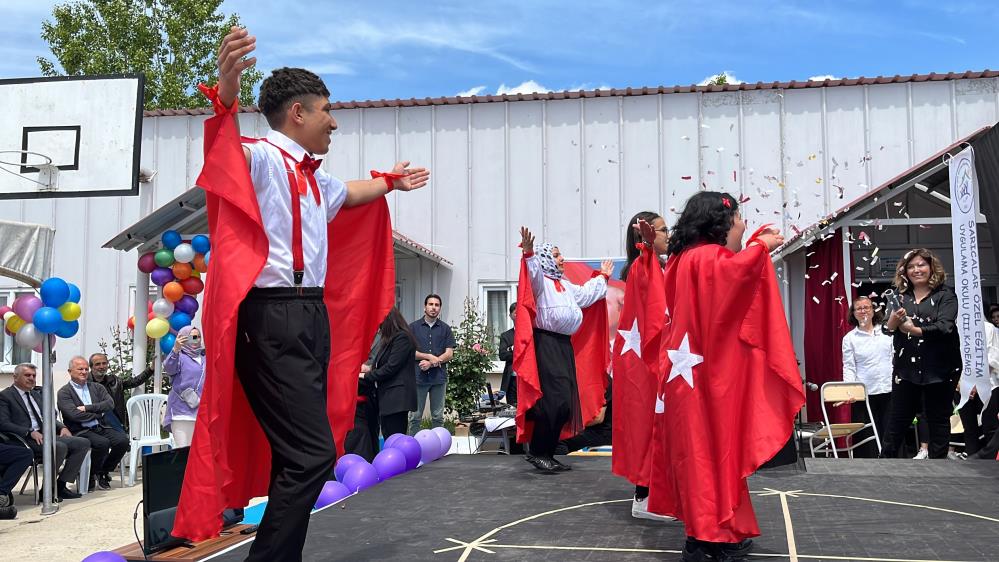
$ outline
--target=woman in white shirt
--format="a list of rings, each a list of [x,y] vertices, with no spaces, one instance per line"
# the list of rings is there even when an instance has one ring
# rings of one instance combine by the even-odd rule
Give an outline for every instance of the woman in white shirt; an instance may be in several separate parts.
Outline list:
[[[842,343],[843,365],[843,382],[861,382],[865,384],[874,424],[877,430],[879,438],[883,442],[887,425],[891,400],[893,343],[892,338],[879,329],[884,312],[876,309],[870,298],[861,295],[853,301],[848,320],[855,328],[843,337]],[[876,458],[879,453],[876,443],[872,441],[855,450],[855,457]],[[868,422],[865,404],[852,401],[852,418],[854,422]],[[872,434],[868,429],[854,438],[857,442]]]

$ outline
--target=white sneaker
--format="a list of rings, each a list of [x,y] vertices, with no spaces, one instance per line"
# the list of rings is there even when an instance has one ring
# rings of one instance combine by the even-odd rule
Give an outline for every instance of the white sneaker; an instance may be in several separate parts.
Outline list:
[[[965,460],[968,458],[966,454],[962,452],[963,453],[958,453],[953,451],[949,451],[947,457],[950,460]]]
[[[915,460],[923,460],[928,459],[928,450],[926,449],[920,449],[918,453],[912,458]]]
[[[640,500],[636,498],[637,499],[633,499],[632,510],[631,512],[633,517],[643,519],[668,522],[677,520],[674,518],[669,516],[652,513],[648,511],[648,497]]]

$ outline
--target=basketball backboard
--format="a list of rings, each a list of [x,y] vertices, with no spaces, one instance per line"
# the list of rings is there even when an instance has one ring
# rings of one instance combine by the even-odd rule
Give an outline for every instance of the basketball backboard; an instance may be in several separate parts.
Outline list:
[[[13,199],[137,195],[144,88],[144,77],[140,75],[112,75],[33,78],[0,80],[0,173],[0,199]]]

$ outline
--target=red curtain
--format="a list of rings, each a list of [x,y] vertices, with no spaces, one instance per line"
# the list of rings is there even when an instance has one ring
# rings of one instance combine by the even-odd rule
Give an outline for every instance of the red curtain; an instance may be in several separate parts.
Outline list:
[[[849,305],[844,284],[842,230],[838,229],[831,235],[806,248],[805,312],[804,344],[806,380],[820,386],[825,382],[842,380],[842,357],[841,344],[843,336],[852,328],[848,323]],[[807,396],[807,421],[819,421],[823,420],[819,391],[808,391]],[[844,423],[850,421],[850,406],[833,407],[829,404],[830,423]]]

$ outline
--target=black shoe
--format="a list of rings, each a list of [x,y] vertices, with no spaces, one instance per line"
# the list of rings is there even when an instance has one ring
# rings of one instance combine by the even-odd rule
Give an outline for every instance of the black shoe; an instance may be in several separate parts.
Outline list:
[[[0,507],[5,507],[9,506],[14,505],[14,499],[12,493],[0,493]]]
[[[552,456],[552,460],[555,465],[555,470],[564,472],[565,471],[571,471],[572,469],[571,465],[562,462],[553,457]]]
[[[9,505],[10,506],[0,507],[0,520],[10,520],[15,519],[17,514],[17,510],[15,506]]]
[[[706,562],[714,559],[713,553],[713,549],[711,544],[688,537],[681,554],[681,562]]]
[[[539,456],[537,457],[531,457],[529,462],[538,470],[547,473],[554,473],[557,471],[554,459],[549,456]]]
[[[744,539],[738,543],[717,543],[719,550],[731,556],[744,556],[748,554],[752,551],[754,544],[751,539]]]
[[[83,495],[72,491],[68,489],[66,483],[60,482],[56,491],[57,495],[60,499],[79,499]]]
[[[102,490],[111,490],[111,477],[106,473],[102,474],[98,474],[97,481],[97,487]]]

